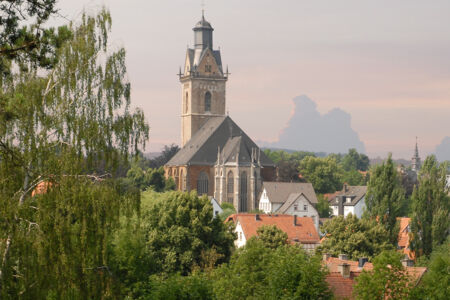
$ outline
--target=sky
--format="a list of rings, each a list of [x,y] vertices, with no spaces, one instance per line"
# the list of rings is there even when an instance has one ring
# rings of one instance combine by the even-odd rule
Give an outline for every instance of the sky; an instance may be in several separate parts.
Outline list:
[[[388,152],[392,152],[394,158],[412,158],[416,136],[419,140],[419,150],[422,157],[433,152],[445,137],[450,135],[450,0],[421,1],[415,0],[317,0],[313,1],[295,0],[205,0],[205,16],[214,28],[214,47],[221,49],[223,63],[228,66],[231,74],[227,83],[227,109],[230,115],[249,136],[258,141],[276,142],[294,112],[293,98],[304,95],[316,103],[317,109],[323,115],[337,107],[351,115],[351,126],[365,146],[366,152],[370,157],[386,157]],[[193,27],[201,16],[201,0],[59,0],[60,17],[52,21],[56,24],[77,19],[84,8],[89,13],[94,13],[106,5],[112,15],[112,45],[126,48],[128,73],[132,88],[132,104],[143,109],[150,126],[150,138],[146,151],[159,151],[163,145],[180,142],[181,86],[176,75],[183,64],[187,46],[193,46]]]

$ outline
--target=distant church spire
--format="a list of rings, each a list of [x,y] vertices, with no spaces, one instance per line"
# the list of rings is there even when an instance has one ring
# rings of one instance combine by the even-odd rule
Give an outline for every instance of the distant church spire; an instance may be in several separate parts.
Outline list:
[[[412,170],[416,172],[420,170],[421,164],[421,160],[419,156],[418,145],[418,139],[416,136],[416,141],[414,155],[412,158]]]

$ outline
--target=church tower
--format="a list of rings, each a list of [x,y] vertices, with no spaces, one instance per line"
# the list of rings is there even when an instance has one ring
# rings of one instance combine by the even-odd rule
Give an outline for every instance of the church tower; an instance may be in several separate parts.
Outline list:
[[[413,156],[411,161],[412,165],[412,170],[416,172],[418,172],[420,170],[421,164],[421,160],[419,156],[418,147],[417,136],[416,138],[416,143],[415,147],[414,156]]]
[[[202,12],[202,19],[197,23],[193,29],[194,33],[194,49],[188,48],[186,55],[184,70],[180,70],[179,76],[182,87],[182,108],[181,112],[182,124],[182,137],[181,146],[183,147],[208,119],[215,117],[225,116],[226,102],[226,83],[228,75],[228,71],[225,73],[222,66],[220,50],[213,50],[213,29],[210,23],[206,21]]]

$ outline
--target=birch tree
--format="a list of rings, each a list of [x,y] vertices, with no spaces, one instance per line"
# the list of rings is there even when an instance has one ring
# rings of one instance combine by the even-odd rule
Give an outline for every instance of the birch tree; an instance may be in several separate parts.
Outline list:
[[[120,214],[129,214],[138,208],[139,195],[123,192],[115,179],[114,171],[119,162],[134,154],[139,147],[144,147],[148,136],[148,128],[142,110],[130,110],[130,85],[126,78],[125,52],[123,48],[111,49],[107,39],[111,28],[111,16],[105,9],[96,16],[83,15],[78,23],[70,23],[66,29],[61,29],[68,41],[55,48],[55,64],[48,70],[31,61],[16,63],[11,61],[11,74],[3,74],[1,82],[0,152],[0,298],[80,298],[84,299],[112,297],[116,293],[108,264],[109,258],[107,247],[111,232],[118,226]]]

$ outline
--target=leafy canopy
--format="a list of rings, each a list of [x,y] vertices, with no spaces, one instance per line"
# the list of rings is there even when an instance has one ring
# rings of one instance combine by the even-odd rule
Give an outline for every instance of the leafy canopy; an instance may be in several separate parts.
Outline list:
[[[335,217],[328,221],[321,227],[321,231],[326,234],[325,239],[319,248],[321,252],[331,254],[337,256],[343,253],[348,255],[352,259],[356,260],[360,258],[365,257],[372,259],[384,250],[393,249],[393,245],[389,243],[389,234],[382,225],[373,220],[363,219],[359,219],[351,214],[346,217],[342,216]]]

